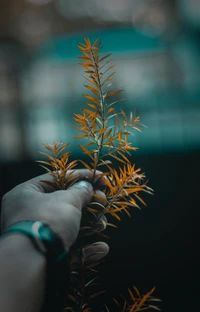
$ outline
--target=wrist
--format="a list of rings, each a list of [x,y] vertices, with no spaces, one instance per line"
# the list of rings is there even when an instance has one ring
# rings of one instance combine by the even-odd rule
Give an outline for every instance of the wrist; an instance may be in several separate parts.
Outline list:
[[[68,276],[67,265],[68,267],[67,257],[67,253],[64,248],[64,245],[60,237],[51,230],[48,225],[39,221],[31,222],[33,221],[25,221],[14,224],[4,232],[3,231],[2,236],[9,236],[18,233],[22,236],[22,235],[31,242],[33,246],[41,255],[46,257],[46,291],[45,308],[48,308],[49,311],[54,311],[57,307],[57,311],[62,310],[65,295],[66,283]]]
[[[0,311],[30,311],[31,306],[35,306],[35,311],[39,311],[41,308],[44,300],[45,288],[45,281],[46,261],[44,256],[39,251],[35,249],[29,238],[23,235],[14,232],[13,234],[7,235],[1,238],[0,244],[1,248],[0,259],[0,270],[1,274],[0,293]],[[15,308],[19,306],[19,310]]]
[[[41,264],[40,265],[44,268],[45,268],[46,260],[44,256],[35,248],[30,239],[26,236],[20,233],[11,233],[10,235],[6,235],[1,237],[1,251],[2,257],[6,256],[4,257],[14,260],[14,262],[17,257],[18,262],[20,262],[26,264],[26,266],[32,265],[37,262]],[[37,261],[36,260],[37,257]]]
[[[10,256],[16,256],[21,255],[21,257],[24,256],[28,258],[29,258],[34,255],[33,254],[39,258],[43,259],[44,264],[46,261],[45,257],[35,248],[31,241],[29,237],[26,236],[21,233],[16,233],[12,232],[14,233],[10,233],[10,235],[2,235],[1,238],[1,247],[2,245],[5,252],[10,254]]]
[[[60,262],[67,254],[65,250],[63,242],[59,235],[54,232],[45,222],[37,221],[22,221],[16,223],[12,225],[6,230],[2,233],[2,237],[9,235],[14,233],[23,235],[27,237],[33,244],[33,246],[43,254],[44,254],[48,261],[55,264]]]

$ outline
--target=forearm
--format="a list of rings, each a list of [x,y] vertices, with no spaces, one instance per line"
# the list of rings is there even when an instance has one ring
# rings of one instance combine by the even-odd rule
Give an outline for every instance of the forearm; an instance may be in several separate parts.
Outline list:
[[[45,278],[45,267],[46,263],[45,258],[41,253],[34,248],[30,239],[24,235],[18,234],[12,234],[1,238],[0,243],[0,285],[0,312],[38,312],[41,308],[44,300]]]

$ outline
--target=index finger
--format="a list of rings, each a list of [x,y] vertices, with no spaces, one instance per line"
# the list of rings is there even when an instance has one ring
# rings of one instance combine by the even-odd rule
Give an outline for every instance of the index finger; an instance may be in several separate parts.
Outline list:
[[[94,176],[94,172],[91,171],[87,169],[78,169],[74,170],[69,170],[66,175],[66,180],[67,178],[67,174],[71,174],[70,180],[72,178],[77,182],[82,180],[86,180],[92,184],[95,185],[98,181],[98,185],[104,186],[105,184],[106,186],[105,179],[102,172],[97,170],[95,173],[95,178]],[[56,180],[55,176],[49,173],[48,173],[41,175],[34,178],[26,182],[26,187],[30,188],[37,191],[44,193],[49,193],[54,191],[53,185]]]

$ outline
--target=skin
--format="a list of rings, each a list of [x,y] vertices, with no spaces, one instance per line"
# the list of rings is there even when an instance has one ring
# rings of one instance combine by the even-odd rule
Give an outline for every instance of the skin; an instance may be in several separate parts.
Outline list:
[[[21,184],[17,186],[5,195],[2,200],[2,205],[1,228],[3,232],[14,223],[27,220],[34,221],[38,220],[47,222],[54,232],[58,233],[61,237],[64,243],[66,250],[70,251],[70,248],[75,241],[79,232],[82,213],[82,208],[90,203],[97,200],[93,196],[95,192],[103,198],[97,202],[104,203],[105,194],[99,190],[94,190],[92,185],[93,177],[93,173],[85,169],[74,171],[73,175],[77,181],[72,187],[65,191],[61,190],[52,193],[52,187],[41,181],[46,180],[53,182],[53,177],[49,174],[42,175]],[[21,234],[3,235],[0,241],[0,311],[5,312],[39,312],[43,303],[45,287],[45,269],[46,261],[44,257],[32,244],[29,238]],[[102,242],[98,242],[83,249],[81,254],[85,257],[85,262],[90,263],[96,261],[108,254],[109,249],[108,245]],[[97,226],[99,231],[105,229],[106,219],[99,220]],[[72,261],[76,267],[81,261],[77,254],[72,257]],[[98,179],[98,184],[105,184],[103,178],[99,178],[101,172],[97,172],[95,178]]]

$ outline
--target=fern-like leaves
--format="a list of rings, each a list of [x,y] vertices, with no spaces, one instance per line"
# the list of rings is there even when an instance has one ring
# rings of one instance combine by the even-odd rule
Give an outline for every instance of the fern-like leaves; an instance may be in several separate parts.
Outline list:
[[[73,170],[76,166],[77,164],[77,160],[71,161],[69,161],[70,157],[70,152],[64,150],[68,147],[69,143],[64,144],[60,142],[54,142],[54,144],[53,145],[47,144],[43,144],[44,146],[48,151],[48,153],[43,152],[39,152],[43,155],[48,159],[45,161],[41,161],[43,160],[38,161],[43,168],[49,173],[55,177],[55,179],[53,183],[52,183],[48,181],[42,181],[44,182],[51,185],[51,187],[55,190],[65,190],[76,182],[74,178],[73,177]]]
[[[150,311],[160,311],[160,308],[156,305],[162,301],[152,296],[152,294],[155,290],[155,286],[148,292],[144,295],[140,294],[139,290],[134,285],[132,289],[128,288],[128,290],[129,298],[127,299],[123,297],[122,298],[123,303],[122,303],[115,299],[113,299],[116,305],[116,311],[125,312],[131,312]]]
[[[88,38],[85,38],[85,43],[78,46],[83,55],[77,57],[83,61],[79,64],[85,69],[85,80],[89,83],[85,85],[88,92],[82,95],[86,98],[86,108],[83,107],[82,114],[75,114],[74,120],[77,122],[77,130],[82,134],[75,137],[79,139],[87,139],[87,143],[79,146],[83,153],[89,157],[87,162],[80,160],[84,167],[94,172],[102,166],[107,167],[106,173],[103,174],[107,176],[107,186],[106,193],[108,201],[108,205],[103,210],[95,209],[88,209],[93,213],[110,214],[114,217],[120,220],[119,212],[124,210],[129,216],[128,207],[139,207],[137,202],[145,203],[138,194],[141,191],[153,192],[143,181],[145,175],[140,173],[140,169],[136,169],[129,161],[130,152],[136,150],[129,138],[133,134],[133,130],[141,131],[140,119],[131,112],[128,118],[123,110],[116,111],[115,105],[125,99],[115,99],[111,101],[112,98],[117,96],[123,90],[111,90],[114,65],[109,58],[111,54],[101,55],[101,45],[98,39],[92,45]],[[113,169],[112,161],[119,163],[118,170]]]
[[[101,44],[99,38],[92,44],[88,38],[85,38],[85,43],[78,45],[82,55],[77,57],[81,60],[80,65],[84,68],[86,84],[84,85],[87,91],[83,95],[85,99],[85,106],[80,113],[74,114],[74,119],[76,123],[76,129],[81,133],[74,138],[85,140],[84,143],[79,145],[82,152],[87,157],[87,161],[79,160],[82,165],[93,173],[94,181],[97,169],[103,168],[105,180],[104,192],[107,198],[105,205],[93,203],[83,211],[83,215],[81,229],[76,243],[71,251],[80,251],[84,246],[84,239],[96,233],[105,237],[107,236],[96,231],[93,224],[106,214],[118,220],[121,220],[121,213],[124,212],[130,217],[130,207],[139,208],[139,203],[146,204],[141,197],[141,192],[146,192],[151,194],[153,190],[147,186],[144,173],[140,169],[136,169],[130,160],[131,152],[137,150],[137,147],[133,146],[130,137],[133,138],[133,130],[141,131],[141,125],[139,117],[132,112],[127,116],[122,109],[117,110],[115,106],[125,100],[118,97],[122,90],[112,90],[112,81],[115,66],[110,59],[110,54],[101,55]],[[92,302],[103,292],[94,290],[95,285],[93,283],[96,278],[91,277],[96,273],[95,267],[100,263],[94,263],[86,265],[83,259],[81,267],[71,271],[71,290],[68,296],[69,305],[65,309],[65,311],[78,312],[87,312],[92,311],[90,307]],[[78,160],[70,161],[70,153],[65,151],[69,143],[65,144],[59,142],[52,145],[44,144],[49,153],[41,153],[48,159],[45,161],[39,161],[46,171],[55,177],[55,182],[51,183],[47,181],[55,190],[60,189],[65,190],[76,182],[73,177],[73,170],[77,164]],[[153,299],[151,295],[155,289],[153,289],[142,297],[135,286],[133,290],[129,289],[129,300],[124,299],[122,306],[114,299],[121,312],[135,312],[144,311],[150,308],[160,310],[152,304]],[[116,225],[108,222],[107,224],[116,228]],[[110,310],[105,306],[106,312]],[[94,196],[99,197],[96,193]]]

